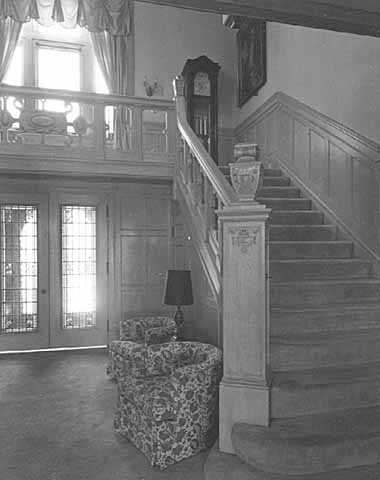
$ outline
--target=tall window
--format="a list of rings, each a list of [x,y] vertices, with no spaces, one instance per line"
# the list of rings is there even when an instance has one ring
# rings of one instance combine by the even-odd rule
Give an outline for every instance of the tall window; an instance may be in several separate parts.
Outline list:
[[[77,91],[95,91],[99,93],[109,93],[105,83],[94,53],[88,30],[84,28],[66,29],[59,24],[44,26],[33,20],[24,24],[19,42],[3,83],[17,86],[24,85],[32,85],[44,88],[63,89]],[[82,75],[85,70],[86,75]]]
[[[36,42],[35,47],[36,75],[36,85],[41,88],[60,89],[77,91],[81,91],[81,76],[82,67],[81,63],[82,53],[80,47],[68,46],[59,45],[53,42],[46,43]],[[66,111],[67,107],[63,101],[59,100],[47,100],[39,107],[53,111]],[[72,120],[79,115],[79,105],[76,103],[72,103],[70,108],[72,108],[68,116],[68,120]]]

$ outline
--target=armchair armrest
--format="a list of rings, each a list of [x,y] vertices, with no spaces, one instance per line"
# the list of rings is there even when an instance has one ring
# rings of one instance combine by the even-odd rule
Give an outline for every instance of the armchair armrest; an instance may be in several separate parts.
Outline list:
[[[204,362],[200,364],[185,365],[187,366],[176,369],[169,378],[173,386],[176,391],[182,390],[188,388],[193,389],[197,386],[202,387],[209,385],[211,383],[219,383],[221,375],[221,364],[217,363]]]
[[[118,345],[119,346],[117,355],[119,355],[119,359],[122,363],[121,371],[120,372],[120,376],[124,377],[125,376],[142,377],[146,376],[146,349],[144,345],[131,341],[115,341]]]

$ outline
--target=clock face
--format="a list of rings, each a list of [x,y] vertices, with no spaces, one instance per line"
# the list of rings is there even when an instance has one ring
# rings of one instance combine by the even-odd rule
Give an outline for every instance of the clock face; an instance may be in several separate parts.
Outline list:
[[[194,95],[206,96],[210,96],[211,95],[211,91],[210,80],[208,74],[204,72],[199,72],[195,75],[194,80]]]

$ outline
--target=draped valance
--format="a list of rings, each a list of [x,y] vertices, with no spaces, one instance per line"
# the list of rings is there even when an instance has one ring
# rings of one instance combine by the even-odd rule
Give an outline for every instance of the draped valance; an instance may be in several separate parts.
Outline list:
[[[49,25],[55,22],[59,22],[67,28],[73,28],[77,25],[87,28],[91,32],[101,32],[105,31],[115,36],[122,35],[124,36],[129,34],[131,21],[129,0],[0,0],[0,19],[12,18],[15,21],[23,23],[33,19],[44,25]]]

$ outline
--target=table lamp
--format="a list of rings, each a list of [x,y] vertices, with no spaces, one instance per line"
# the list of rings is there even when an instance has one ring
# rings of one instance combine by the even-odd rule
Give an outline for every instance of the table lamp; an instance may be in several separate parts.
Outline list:
[[[180,341],[183,336],[183,330],[184,318],[181,306],[193,304],[193,298],[191,278],[191,274],[190,270],[168,270],[167,274],[163,304],[167,305],[178,306],[174,316],[174,320],[177,326],[178,338]]]

